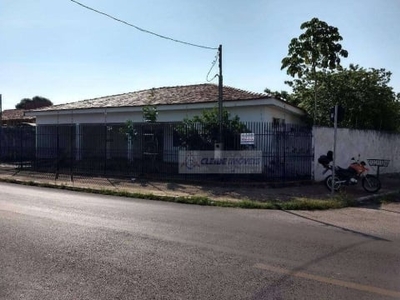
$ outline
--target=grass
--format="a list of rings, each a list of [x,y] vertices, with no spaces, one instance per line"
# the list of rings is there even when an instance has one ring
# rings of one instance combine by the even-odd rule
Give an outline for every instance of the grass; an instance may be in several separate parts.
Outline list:
[[[143,193],[131,192],[124,190],[115,190],[78,187],[48,183],[18,180],[5,178],[0,178],[1,182],[13,183],[25,185],[59,189],[96,194],[151,200],[206,206],[225,207],[249,209],[265,209],[288,210],[317,210],[338,209],[348,207],[360,206],[359,202],[344,193],[336,194],[332,199],[327,199],[294,198],[287,201],[280,201],[271,199],[270,201],[263,202],[247,200],[239,201],[217,201],[204,196],[174,196],[158,195],[151,193]],[[400,193],[393,193],[395,194],[383,195],[370,200],[374,203],[380,204],[392,202],[396,202],[400,200]]]
[[[399,193],[395,193],[383,196],[379,199],[378,199],[380,204],[384,204],[396,202],[400,202],[400,191]]]
[[[382,195],[371,200],[372,201],[368,201],[365,203],[382,204],[386,204],[396,202],[400,202],[400,190],[399,192],[395,192],[387,194]]]

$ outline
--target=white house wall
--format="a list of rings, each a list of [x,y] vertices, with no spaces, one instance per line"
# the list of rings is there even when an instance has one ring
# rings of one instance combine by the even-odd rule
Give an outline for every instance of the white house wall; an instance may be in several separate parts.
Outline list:
[[[367,161],[367,159],[386,159],[391,160],[387,168],[380,167],[380,174],[387,173],[395,173],[400,172],[400,134],[391,134],[378,131],[364,130],[338,129],[337,134],[336,159],[336,165],[343,167],[347,167],[351,162],[351,158],[360,155],[361,160]],[[334,145],[334,132],[333,128],[319,127],[314,127],[313,130],[315,152],[314,171],[316,181],[320,181],[324,179],[323,168],[317,161],[319,156],[326,154],[329,149],[333,151]],[[371,167],[371,174],[376,173],[376,167]]]
[[[49,112],[39,113],[36,115],[37,125],[61,124],[93,124],[116,123],[123,123],[128,120],[139,122],[143,122],[143,115],[140,107],[122,109],[118,108],[92,109],[88,110],[75,110],[55,112],[47,113]],[[285,119],[286,123],[300,124],[300,120],[299,116],[283,109],[272,105],[263,105],[243,106],[230,103],[224,106],[233,116],[238,115],[241,121],[248,122],[272,122],[274,118]],[[196,115],[200,115],[204,109],[210,109],[214,108],[216,104],[212,103],[193,106],[188,105],[172,106],[158,106],[157,122],[177,122],[181,121],[185,118],[191,118]]]
[[[274,118],[286,120],[284,121],[288,124],[300,124],[301,122],[299,117],[285,111],[274,106],[263,106],[259,107],[235,107],[229,108],[229,112],[233,115],[238,115],[242,121],[251,122],[272,122]]]
[[[142,112],[132,112],[110,113],[106,111],[98,112],[85,111],[85,112],[64,111],[54,115],[38,115],[36,120],[37,125],[46,125],[69,124],[95,124],[118,123],[123,123],[128,120],[133,120],[137,122],[142,122]]]

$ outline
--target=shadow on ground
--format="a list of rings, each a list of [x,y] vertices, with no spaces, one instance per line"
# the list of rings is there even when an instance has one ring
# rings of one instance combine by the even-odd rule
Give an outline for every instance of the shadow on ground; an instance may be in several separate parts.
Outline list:
[[[128,192],[172,196],[202,196],[218,200],[247,200],[262,201],[277,200],[286,201],[292,199],[306,198],[309,199],[331,199],[331,193],[322,183],[304,182],[290,182],[276,184],[244,183],[225,183],[219,182],[214,184],[206,183],[169,182],[154,181],[144,178],[111,178],[87,176],[73,176],[66,174],[60,174],[57,179],[53,173],[42,173],[11,169],[0,168],[0,178],[4,179],[79,187],[83,187],[98,189],[109,189],[119,191],[123,190]],[[400,174],[393,174],[391,175],[381,175],[382,188],[377,195],[383,195],[388,192],[396,191],[400,192]],[[360,183],[359,185],[345,187],[342,192],[343,197],[359,198],[371,195],[363,190]]]

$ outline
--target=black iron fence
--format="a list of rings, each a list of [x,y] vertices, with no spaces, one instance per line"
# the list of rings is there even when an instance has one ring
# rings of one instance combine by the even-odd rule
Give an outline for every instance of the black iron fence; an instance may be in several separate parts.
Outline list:
[[[14,127],[0,127],[0,162],[4,164],[9,164],[13,165],[17,164],[20,166],[27,164],[35,160],[36,154],[36,132],[35,127],[27,125],[22,126]]]
[[[53,175],[57,178],[59,174],[78,175],[127,177],[144,177],[160,179],[238,181],[290,181],[311,179],[311,170],[313,157],[312,148],[312,130],[307,127],[289,124],[257,123],[244,123],[246,129],[239,132],[234,128],[224,128],[223,141],[218,141],[218,132],[213,132],[199,124],[190,128],[180,123],[135,123],[130,126],[123,124],[86,124],[46,125],[0,128],[0,163],[4,166],[30,170]]]

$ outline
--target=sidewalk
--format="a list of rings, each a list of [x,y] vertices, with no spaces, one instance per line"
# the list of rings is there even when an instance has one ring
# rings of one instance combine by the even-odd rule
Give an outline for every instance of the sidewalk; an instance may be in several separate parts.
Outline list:
[[[148,181],[144,179],[123,179],[96,177],[92,177],[74,176],[73,180],[67,175],[60,175],[56,181],[54,174],[37,173],[28,171],[20,171],[13,169],[8,169],[0,168],[0,180],[27,182],[33,182],[37,184],[41,184],[103,190],[124,191],[132,193],[149,194],[153,194],[159,196],[181,196],[185,197],[196,196],[203,196],[216,201],[239,201],[243,200],[262,201],[275,200],[286,201],[295,198],[324,199],[330,199],[330,193],[322,183],[306,183],[308,184],[291,183],[284,187],[256,186],[233,184],[220,185],[176,183],[170,182]],[[382,189],[376,194],[395,193],[400,193],[400,174],[394,174],[392,175],[381,175]],[[372,195],[362,189],[361,182],[354,186],[348,186],[343,189],[347,195],[356,199]]]

